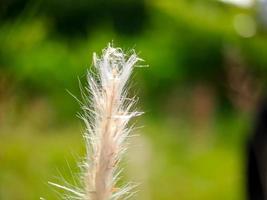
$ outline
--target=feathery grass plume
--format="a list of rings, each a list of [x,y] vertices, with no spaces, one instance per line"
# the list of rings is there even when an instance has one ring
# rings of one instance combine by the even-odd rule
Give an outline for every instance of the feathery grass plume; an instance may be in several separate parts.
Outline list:
[[[130,184],[118,189],[116,186],[121,170],[118,165],[127,147],[126,140],[133,127],[128,125],[129,120],[142,113],[136,111],[132,111],[136,99],[127,97],[127,83],[133,70],[134,65],[140,60],[133,50],[131,55],[127,56],[120,48],[115,48],[110,45],[103,50],[101,58],[94,53],[93,58],[94,65],[96,72],[94,75],[89,72],[87,76],[88,85],[82,93],[84,100],[82,105],[83,113],[82,118],[86,126],[86,131],[85,136],[87,152],[86,158],[83,164],[82,185],[82,189],[73,189],[69,187],[63,186],[54,183],[50,183],[71,193],[73,197],[66,199],[97,200],[109,200],[126,199],[132,194]]]

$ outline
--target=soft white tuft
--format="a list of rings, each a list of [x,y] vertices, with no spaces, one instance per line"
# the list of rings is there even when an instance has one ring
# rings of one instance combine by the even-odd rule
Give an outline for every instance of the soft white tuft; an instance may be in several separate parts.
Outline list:
[[[82,165],[83,169],[82,178],[82,188],[78,190],[52,183],[51,184],[72,194],[67,199],[96,200],[110,200],[125,199],[133,194],[130,192],[131,186],[127,185],[118,189],[116,185],[121,171],[118,167],[121,157],[126,149],[126,140],[132,128],[127,125],[132,118],[141,114],[140,112],[133,111],[133,106],[135,102],[134,98],[127,97],[127,83],[130,77],[135,64],[140,60],[134,51],[128,56],[119,48],[113,48],[110,44],[103,51],[100,58],[94,52],[93,59],[94,65],[96,72],[95,74],[88,72],[87,78],[88,86],[82,92],[84,102],[82,105],[83,113],[81,117],[86,125],[86,129],[85,136],[87,151],[86,159]]]

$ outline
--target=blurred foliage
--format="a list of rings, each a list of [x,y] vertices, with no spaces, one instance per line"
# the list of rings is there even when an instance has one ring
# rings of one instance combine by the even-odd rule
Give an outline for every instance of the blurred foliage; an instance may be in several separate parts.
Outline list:
[[[203,199],[231,199],[240,200],[244,199],[244,161],[242,148],[244,141],[243,132],[247,129],[242,125],[248,120],[235,116],[230,120],[220,120],[215,123],[215,127],[207,133],[208,137],[198,137],[195,133],[195,129],[189,124],[180,123],[175,126],[179,132],[165,120],[157,121],[146,121],[146,125],[139,137],[132,141],[126,158],[129,165],[124,165],[127,176],[122,177],[141,183],[137,188],[138,192],[133,199],[154,199],[159,200],[180,198],[184,200]],[[17,199],[24,200],[44,198],[49,199],[58,199],[58,195],[63,192],[48,185],[47,181],[65,184],[63,179],[75,185],[75,178],[80,173],[76,163],[85,152],[82,137],[78,134],[72,134],[81,132],[81,125],[73,124],[58,128],[41,128],[36,123],[35,115],[28,118],[29,119],[16,124],[15,128],[7,128],[1,129],[0,176],[0,199]],[[214,141],[207,140],[214,132],[224,132]],[[227,133],[232,136],[227,140],[223,133]]]
[[[257,85],[264,85],[267,79],[267,45],[266,28],[261,24],[257,8],[241,8],[227,5],[217,0],[157,0],[153,1],[134,0],[0,0],[0,7],[0,173],[0,199],[35,199],[42,196],[48,199],[55,199],[54,191],[46,185],[46,181],[58,173],[55,168],[59,166],[59,170],[68,180],[73,181],[69,172],[63,170],[67,160],[71,168],[76,172],[75,159],[70,156],[65,157],[70,152],[81,155],[84,151],[80,135],[76,134],[83,131],[75,121],[75,114],[79,109],[78,104],[66,90],[79,97],[78,77],[84,84],[86,72],[92,66],[92,52],[100,53],[109,41],[127,50],[134,47],[142,59],[146,60],[139,65],[149,65],[149,68],[137,68],[133,78],[133,88],[141,98],[139,107],[146,112],[142,123],[146,125],[144,131],[145,151],[151,152],[147,161],[151,168],[145,167],[144,171],[140,170],[140,166],[135,167],[132,176],[147,175],[140,193],[140,199],[231,199],[240,200],[244,198],[244,151],[252,114],[243,112],[242,107],[250,107],[242,95],[238,96],[231,90],[231,86],[251,97],[249,92],[257,91]],[[255,21],[256,33],[250,37],[243,37],[235,26],[236,16],[241,14],[249,16]],[[250,87],[251,91],[243,87],[244,73]],[[231,74],[232,65],[243,69]],[[128,165],[127,170],[132,171]]]
[[[13,82],[20,88],[20,92],[35,95],[45,94],[61,110],[72,115],[77,106],[71,111],[72,104],[71,99],[67,99],[65,103],[61,102],[63,90],[67,89],[78,95],[77,77],[83,77],[87,68],[91,66],[91,56],[93,51],[99,52],[107,43],[112,41],[125,49],[134,47],[140,52],[140,56],[146,60],[145,64],[150,64],[150,69],[136,75],[141,93],[151,110],[165,99],[173,88],[189,86],[201,82],[212,84],[218,92],[225,96],[226,79],[225,50],[228,46],[239,49],[245,60],[256,76],[263,75],[266,70],[266,38],[263,33],[251,38],[243,38],[237,35],[233,27],[234,16],[239,13],[247,13],[255,16],[254,11],[230,7],[216,1],[174,1],[145,1],[141,0],[135,1],[87,1],[83,0],[75,1],[39,1],[13,0],[15,1],[1,1],[0,53],[1,73],[8,74]],[[152,103],[149,98],[153,98]]]

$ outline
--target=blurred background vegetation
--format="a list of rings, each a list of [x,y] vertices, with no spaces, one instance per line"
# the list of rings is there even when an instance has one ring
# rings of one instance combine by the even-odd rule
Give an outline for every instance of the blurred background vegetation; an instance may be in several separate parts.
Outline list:
[[[139,108],[147,113],[137,120],[137,124],[145,127],[137,130],[139,137],[133,138],[125,163],[125,178],[141,183],[134,199],[155,200],[172,199],[189,200],[200,199],[235,200],[244,199],[246,194],[245,187],[246,147],[253,121],[255,107],[265,87],[267,67],[267,10],[266,1],[232,0],[153,0],[94,0],[0,0],[0,200],[26,200],[43,198],[48,199],[58,199],[58,192],[48,185],[47,181],[63,182],[61,177],[73,183],[72,176],[79,172],[76,162],[84,155],[84,147],[82,135],[83,127],[76,114],[80,109],[77,102],[68,94],[67,90],[79,97],[78,77],[84,83],[86,71],[91,67],[93,51],[99,53],[110,41],[126,50],[134,48],[145,62],[139,64],[149,65],[149,68],[136,68],[131,91],[139,95]]]

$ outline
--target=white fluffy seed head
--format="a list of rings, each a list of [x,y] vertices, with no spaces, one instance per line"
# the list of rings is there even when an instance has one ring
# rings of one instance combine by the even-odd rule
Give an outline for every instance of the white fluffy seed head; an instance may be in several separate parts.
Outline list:
[[[139,115],[139,112],[131,112],[132,107],[135,102],[134,99],[129,99],[127,96],[127,91],[126,84],[132,72],[134,64],[139,60],[140,60],[134,52],[128,58],[121,49],[112,47],[110,44],[106,49],[104,49],[101,58],[94,54],[94,68],[95,66],[97,76],[94,79],[89,72],[88,77],[89,90],[91,94],[91,98],[92,102],[90,106],[94,113],[92,118],[85,118],[86,123],[90,131],[85,134],[89,135],[88,147],[92,149],[88,153],[88,159],[89,163],[85,180],[86,194],[91,200],[103,200],[116,199],[129,192],[127,188],[119,189],[115,186],[118,176],[118,163],[125,148],[125,141],[131,129],[126,126],[132,117]]]
[[[93,76],[89,71],[87,77],[88,85],[82,93],[84,100],[82,107],[83,111],[82,118],[86,126],[85,136],[87,152],[86,158],[83,164],[82,183],[82,187],[79,191],[61,186],[60,187],[71,193],[74,199],[91,200],[110,200],[125,199],[131,195],[129,183],[125,187],[119,188],[116,186],[121,170],[118,166],[122,155],[126,149],[126,145],[125,141],[131,131],[131,127],[128,127],[128,123],[132,118],[141,114],[140,112],[133,111],[133,106],[135,102],[134,98],[127,97],[127,83],[133,70],[135,64],[141,60],[134,51],[128,56],[119,48],[115,48],[109,44],[103,51],[99,58],[94,52],[93,59],[94,67],[96,72]],[[52,184],[58,187],[60,185]]]

